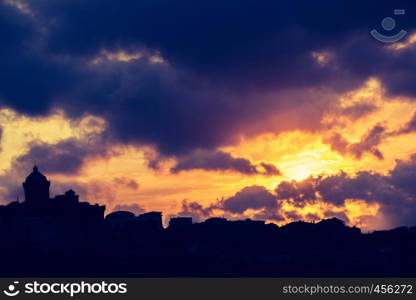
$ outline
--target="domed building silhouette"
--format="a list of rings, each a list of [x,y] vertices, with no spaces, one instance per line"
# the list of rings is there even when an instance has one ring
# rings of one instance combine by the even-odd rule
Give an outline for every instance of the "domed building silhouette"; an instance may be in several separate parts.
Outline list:
[[[44,201],[48,200],[50,196],[49,191],[50,185],[50,181],[47,180],[46,176],[39,172],[38,167],[35,165],[33,168],[33,173],[29,174],[24,183],[22,183],[24,188],[25,200],[28,203],[35,203],[39,201]]]
[[[22,204],[17,201],[11,203],[0,210],[0,216],[3,214],[20,218],[39,219],[55,220],[54,222],[64,225],[73,226],[71,225],[94,224],[98,224],[104,221],[104,216],[105,206],[97,204],[93,205],[87,202],[80,202],[79,197],[73,190],[69,190],[62,195],[57,195],[51,199],[50,194],[50,187],[51,183],[44,174],[40,172],[38,167],[35,165],[32,172],[30,173],[22,184],[24,190],[25,200]]]

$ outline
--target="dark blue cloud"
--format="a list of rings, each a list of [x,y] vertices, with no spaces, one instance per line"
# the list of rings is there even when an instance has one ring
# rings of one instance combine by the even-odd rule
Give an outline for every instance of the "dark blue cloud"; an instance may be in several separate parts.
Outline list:
[[[188,216],[193,217],[194,220],[200,221],[208,218],[214,215],[214,211],[221,212],[224,214],[239,215],[244,214],[246,211],[251,209],[257,211],[253,219],[282,221],[284,218],[281,213],[279,204],[275,194],[261,186],[254,185],[243,188],[232,196],[224,199],[224,198],[205,207],[196,202],[189,202],[185,200],[183,201],[181,210],[177,215],[184,216]]]
[[[350,90],[371,76],[379,77],[391,93],[414,95],[414,66],[416,59],[414,52],[410,49],[394,53],[369,37],[369,30],[378,26],[383,17],[391,15],[394,8],[400,7],[409,10],[407,15],[399,17],[398,24],[409,31],[416,27],[411,14],[414,3],[410,1],[390,3],[382,0],[376,5],[354,1],[345,2],[319,1],[215,1],[198,2],[187,0],[176,3],[162,0],[143,1],[85,0],[27,1],[33,15],[24,14],[2,2],[0,6],[0,39],[2,43],[0,63],[0,104],[29,115],[45,115],[55,108],[62,108],[72,119],[87,113],[103,116],[109,123],[107,135],[115,142],[153,145],[164,155],[185,155],[198,148],[210,150],[236,141],[240,136],[287,129],[318,130],[322,114],[331,104],[321,92],[336,92]],[[104,50],[110,51],[141,52],[149,54],[159,53],[167,63],[155,65],[145,58],[128,62],[105,61],[95,65],[90,62]],[[295,124],[268,122],[271,117],[293,110],[297,111],[299,122]],[[326,67],[321,65],[313,58],[312,51],[325,51],[335,54]],[[320,91],[321,95],[310,96],[308,89]],[[301,109],[309,105],[315,109]]]
[[[109,156],[110,154],[105,144],[97,141],[90,143],[78,140],[74,138],[70,138],[61,141],[55,144],[51,144],[39,141],[35,141],[29,144],[30,148],[28,152],[16,158],[12,167],[14,170],[20,170],[25,172],[30,169],[35,164],[39,165],[46,174],[77,174],[81,169],[86,160],[90,158],[95,158],[99,157],[104,158]]]
[[[331,77],[316,66],[310,58],[310,51],[327,48],[335,50],[353,35],[368,36],[368,29],[376,27],[385,15],[391,15],[393,8],[399,6],[411,10],[412,1],[396,2],[394,7],[388,1],[380,1],[375,5],[358,1],[341,2],[321,1],[278,1],[268,0],[260,2],[252,0],[195,2],[187,0],[176,3],[164,0],[126,1],[121,4],[113,0],[71,1],[52,1],[33,1],[33,8],[49,27],[48,48],[54,53],[64,54],[95,55],[101,48],[114,49],[121,48],[130,49],[146,47],[159,50],[163,56],[176,67],[187,68],[204,75],[221,76],[222,80],[235,81],[228,75],[234,75],[239,79],[254,81],[258,84],[265,81],[271,81],[275,85],[323,83]],[[413,26],[411,17],[403,16],[401,22],[402,26]]]
[[[265,188],[261,186],[255,186],[246,187],[241,190],[231,197],[224,199],[221,204],[222,209],[235,213],[242,213],[249,209],[268,209],[273,211],[277,211],[278,206],[276,196],[269,191]]]
[[[177,158],[177,163],[171,170],[174,174],[183,171],[197,169],[211,171],[232,171],[247,175],[255,175],[276,176],[280,175],[280,171],[274,165],[263,162],[257,165],[252,163],[250,160],[243,158],[230,156],[230,154],[222,151],[206,151],[198,150],[186,156],[181,156]]]
[[[122,187],[127,188],[132,190],[136,190],[139,188],[139,184],[135,179],[129,178],[123,176],[121,177],[117,177],[113,178],[113,182]]]
[[[387,135],[386,129],[382,124],[378,124],[369,130],[361,137],[360,141],[355,143],[351,143],[338,133],[333,134],[332,136],[324,140],[324,142],[330,145],[332,150],[346,155],[350,155],[357,159],[361,159],[365,153],[369,153],[381,160],[384,159],[383,153],[379,150],[379,146]]]

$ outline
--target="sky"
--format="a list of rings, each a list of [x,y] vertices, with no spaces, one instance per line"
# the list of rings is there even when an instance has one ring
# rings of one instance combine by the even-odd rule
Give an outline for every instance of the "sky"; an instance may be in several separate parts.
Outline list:
[[[137,214],[147,211],[162,211],[166,224],[172,216],[191,216],[197,222],[213,216],[234,219],[252,218],[282,225],[296,220],[315,221],[336,216],[351,226],[358,226],[365,231],[416,225],[416,17],[415,1],[379,1],[375,4],[358,1],[265,1],[243,0],[179,1],[157,0],[124,1],[106,0],[0,0],[0,204],[24,200],[22,183],[34,165],[52,181],[51,195],[61,194],[72,187],[84,201],[106,204],[106,214],[116,210],[130,210]],[[372,28],[387,36],[406,29],[406,37],[395,43],[382,43],[369,35]],[[389,32],[380,24],[384,17],[393,17],[397,26]],[[394,15],[394,9],[405,9],[405,15]]]

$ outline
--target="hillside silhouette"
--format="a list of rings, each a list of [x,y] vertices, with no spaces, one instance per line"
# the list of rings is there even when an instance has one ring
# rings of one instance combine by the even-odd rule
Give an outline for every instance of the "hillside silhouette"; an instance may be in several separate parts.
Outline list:
[[[365,234],[358,228],[346,226],[343,221],[333,218],[314,223],[298,221],[280,227],[274,224],[267,224],[263,221],[244,220],[230,221],[223,218],[211,218],[201,223],[193,223],[191,218],[184,217],[172,218],[167,228],[162,227],[162,212],[149,212],[137,216],[129,211],[116,211],[104,217],[105,206],[80,201],[74,190],[50,199],[49,190],[50,183],[36,166],[23,184],[26,200],[21,203],[16,201],[0,207],[0,275],[4,277],[20,276],[57,277],[113,276],[124,277],[289,277],[367,277],[416,276],[416,227],[404,227]]]

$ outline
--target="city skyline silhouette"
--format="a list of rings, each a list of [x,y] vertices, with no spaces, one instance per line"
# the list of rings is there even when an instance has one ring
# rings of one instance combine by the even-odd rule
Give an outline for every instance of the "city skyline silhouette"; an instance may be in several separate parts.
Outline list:
[[[26,199],[21,203],[16,201],[0,207],[0,237],[3,242],[0,249],[2,260],[2,276],[103,276],[144,277],[208,277],[265,277],[286,276],[302,277],[349,276],[415,276],[416,227],[404,227],[364,234],[358,227],[348,227],[341,219],[331,218],[312,223],[300,221],[290,223],[280,227],[275,224],[251,219],[230,221],[216,216],[195,224],[190,217],[172,217],[167,228],[162,227],[162,212],[147,212],[139,215],[126,211],[116,211],[104,216],[105,206],[79,201],[79,196],[72,190],[53,198],[49,196],[50,181],[35,167],[23,183]]]

